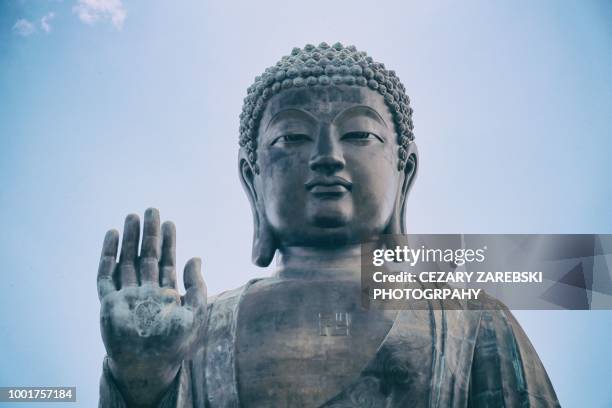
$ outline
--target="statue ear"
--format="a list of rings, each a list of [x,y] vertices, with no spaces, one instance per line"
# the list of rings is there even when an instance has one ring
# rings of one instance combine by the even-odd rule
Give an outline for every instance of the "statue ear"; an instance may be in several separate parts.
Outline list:
[[[406,211],[405,210],[408,194],[416,178],[418,167],[418,150],[415,143],[411,142],[408,146],[408,157],[403,171],[403,175],[394,213],[391,218],[390,222],[385,230],[385,234],[406,234],[406,225],[405,221],[406,217]]]
[[[268,223],[263,210],[263,203],[260,202],[254,183],[255,176],[252,168],[248,161],[244,156],[242,151],[239,157],[239,173],[241,182],[249,200],[253,214],[254,226],[253,231],[252,262],[258,266],[267,267],[271,262],[276,252],[277,246],[275,237],[271,228]]]

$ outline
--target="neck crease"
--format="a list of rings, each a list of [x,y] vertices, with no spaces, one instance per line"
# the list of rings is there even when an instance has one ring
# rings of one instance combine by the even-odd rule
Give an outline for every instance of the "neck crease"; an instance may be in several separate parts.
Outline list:
[[[286,247],[280,250],[277,262],[277,268],[274,275],[281,278],[304,279],[338,279],[359,280],[361,267],[361,246],[358,244],[333,248],[307,247]]]

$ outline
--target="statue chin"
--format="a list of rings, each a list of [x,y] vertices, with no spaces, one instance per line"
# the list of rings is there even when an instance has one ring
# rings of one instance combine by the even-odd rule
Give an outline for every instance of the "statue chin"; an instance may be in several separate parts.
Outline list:
[[[312,225],[319,228],[339,228],[347,225],[351,219],[352,211],[344,207],[335,206],[331,208],[330,207],[324,208],[326,207],[316,206],[318,207],[308,209],[307,214],[307,220]]]

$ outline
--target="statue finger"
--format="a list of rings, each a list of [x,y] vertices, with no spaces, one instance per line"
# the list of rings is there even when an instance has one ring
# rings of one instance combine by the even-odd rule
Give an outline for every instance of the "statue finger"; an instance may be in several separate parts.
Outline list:
[[[146,258],[150,257],[159,260],[160,256],[160,244],[161,240],[160,223],[160,218],[159,211],[154,208],[148,208],[145,212],[143,226],[143,233],[141,253],[141,258]]]
[[[160,282],[161,286],[176,289],[176,231],[174,223],[167,221],[162,224],[162,244],[160,266]]]
[[[159,264],[161,245],[160,218],[158,209],[150,208],[145,211],[141,253],[139,266],[140,280],[141,285],[147,283],[157,285],[159,284]]]
[[[119,266],[119,278],[120,286],[134,286],[138,284],[136,269],[136,264],[139,240],[140,238],[140,221],[138,215],[134,214],[131,214],[126,217],[124,227]]]
[[[141,258],[139,262],[139,266],[140,284],[142,285],[147,284],[155,286],[159,286],[159,265],[157,260],[153,258],[149,257],[150,258]]]
[[[184,305],[194,310],[205,306],[206,304],[207,289],[201,273],[201,258],[192,258],[186,264],[184,272],[184,283],[186,291],[184,298]]]
[[[119,234],[117,230],[112,229],[107,232],[105,236],[100,259],[97,280],[98,295],[100,300],[109,293],[117,290],[113,279],[113,275],[116,265],[116,260],[118,248]]]

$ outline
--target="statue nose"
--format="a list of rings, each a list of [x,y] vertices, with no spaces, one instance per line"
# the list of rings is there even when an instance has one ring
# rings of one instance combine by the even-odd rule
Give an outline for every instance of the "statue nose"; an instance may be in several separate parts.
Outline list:
[[[321,155],[314,158],[310,161],[310,168],[315,171],[332,174],[341,170],[344,168],[344,161],[334,156],[328,155]]]
[[[320,134],[315,144],[313,154],[309,162],[309,166],[314,171],[330,174],[337,172],[343,169],[345,165],[344,158],[339,143],[332,138],[331,134],[325,132],[325,134]]]

